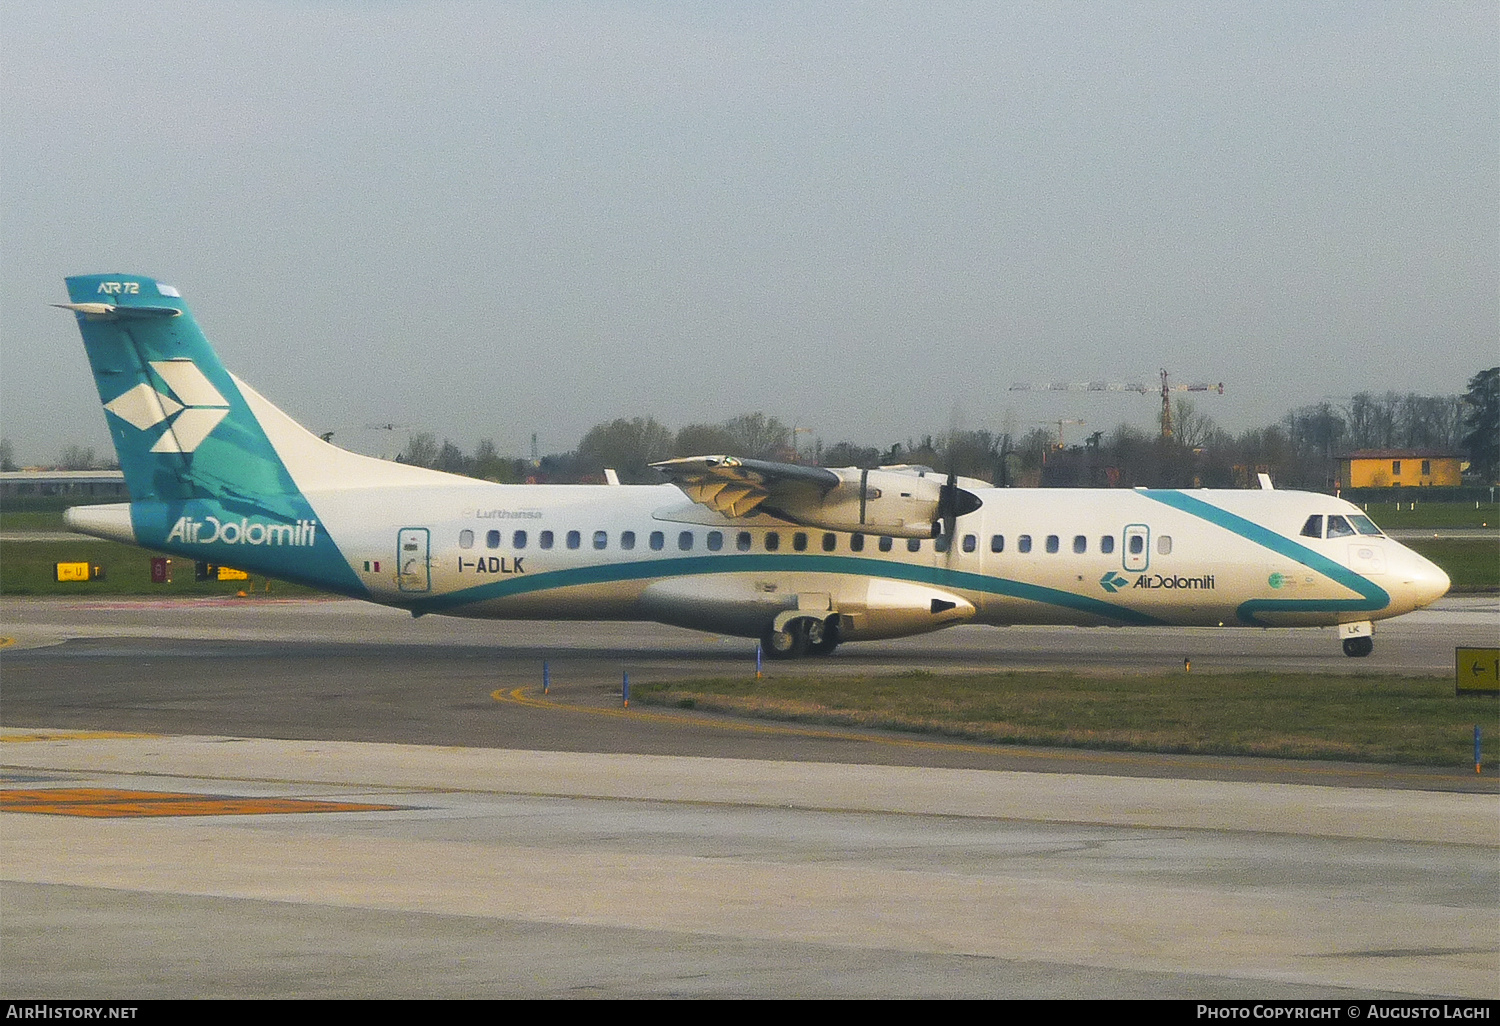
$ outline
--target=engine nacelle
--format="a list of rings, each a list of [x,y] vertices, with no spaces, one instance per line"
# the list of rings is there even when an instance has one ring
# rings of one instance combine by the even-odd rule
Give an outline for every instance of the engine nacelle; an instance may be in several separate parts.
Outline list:
[[[681,488],[689,499],[730,518],[741,518],[763,511],[798,524],[838,531],[871,533],[909,538],[935,537],[941,523],[977,510],[983,503],[973,489],[989,488],[986,482],[965,478],[947,479],[930,468],[904,465],[867,470],[853,467],[833,469],[718,455],[677,458],[651,464]]]
[[[935,535],[935,527],[944,517],[945,478],[938,475],[891,469],[862,470],[858,468],[841,468],[832,470],[840,482],[817,501],[780,502],[776,510],[798,523],[837,531],[870,533],[906,538],[929,538]],[[979,507],[980,499],[962,488],[956,488],[954,515],[962,515]]]

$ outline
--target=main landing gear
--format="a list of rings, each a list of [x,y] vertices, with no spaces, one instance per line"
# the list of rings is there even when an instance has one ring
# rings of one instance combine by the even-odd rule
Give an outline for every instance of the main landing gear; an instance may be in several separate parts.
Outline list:
[[[770,627],[762,637],[762,647],[765,654],[772,659],[795,659],[807,654],[825,656],[832,653],[841,640],[836,615],[823,619],[812,617],[799,617],[788,622],[781,631]]]
[[[1365,635],[1365,637],[1354,637],[1345,639],[1342,644],[1344,655],[1351,657],[1364,657],[1370,655],[1373,650],[1373,639]]]

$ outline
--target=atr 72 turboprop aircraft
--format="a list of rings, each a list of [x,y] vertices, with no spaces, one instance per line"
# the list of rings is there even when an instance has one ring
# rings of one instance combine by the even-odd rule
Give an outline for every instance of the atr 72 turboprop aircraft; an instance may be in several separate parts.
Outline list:
[[[1386,536],[1355,505],[1330,496],[1270,489],[1229,491],[1005,489],[912,467],[826,469],[714,455],[657,463],[671,483],[651,486],[501,485],[354,454],[318,439],[223,367],[175,288],[144,276],[107,274],[67,278],[68,308],[76,315],[132,502],[69,509],[66,522],[75,530],[197,560],[225,564],[424,614],[515,619],[638,620],[761,639],[772,657],[830,653],[841,642],[906,636],[963,623],[1020,624],[1337,627],[1348,656],[1371,652],[1373,621],[1424,607],[1445,593],[1450,581],[1441,569]]]

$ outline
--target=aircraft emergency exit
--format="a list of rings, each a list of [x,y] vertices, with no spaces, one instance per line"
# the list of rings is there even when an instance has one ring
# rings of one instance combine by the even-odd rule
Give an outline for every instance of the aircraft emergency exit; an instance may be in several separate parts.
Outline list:
[[[841,642],[913,635],[958,624],[1023,624],[1337,627],[1347,655],[1368,655],[1374,621],[1425,606],[1444,594],[1450,582],[1441,569],[1383,534],[1357,507],[1334,497],[1290,491],[1002,489],[916,467],[826,469],[713,455],[657,463],[670,483],[652,486],[500,485],[354,454],[315,437],[222,366],[176,289],[143,275],[108,274],[69,277],[67,309],[75,313],[132,502],[69,509],[66,521],[74,530],[188,558],[225,564],[412,611],[487,618],[651,621],[760,639],[773,657],[831,653]]]

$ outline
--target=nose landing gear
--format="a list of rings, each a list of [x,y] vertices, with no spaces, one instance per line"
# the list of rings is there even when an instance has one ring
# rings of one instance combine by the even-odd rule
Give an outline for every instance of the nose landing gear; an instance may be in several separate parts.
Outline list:
[[[1373,650],[1373,624],[1370,620],[1340,624],[1338,628],[1344,654],[1349,657],[1364,657],[1370,655]]]

